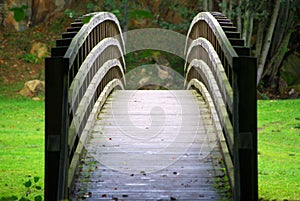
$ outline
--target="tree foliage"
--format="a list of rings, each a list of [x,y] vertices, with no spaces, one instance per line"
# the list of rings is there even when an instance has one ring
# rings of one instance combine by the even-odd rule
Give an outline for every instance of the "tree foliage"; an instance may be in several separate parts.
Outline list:
[[[279,69],[285,56],[290,49],[290,41],[299,21],[299,12],[300,8],[299,1],[293,0],[275,0],[271,1],[265,0],[219,0],[218,3],[221,11],[227,14],[232,20],[236,22],[238,30],[241,32],[242,37],[245,41],[247,46],[252,48],[253,55],[258,57],[258,66],[257,79],[258,83],[263,80],[267,83],[273,83],[278,80],[278,75]]]
[[[26,15],[26,9],[28,9],[28,6],[27,5],[23,5],[20,7],[16,7],[8,9],[14,13],[14,19],[18,22],[19,22],[25,19]]]
[[[291,41],[295,39],[294,33],[296,28],[299,27],[299,17],[300,5],[298,0],[200,0],[183,1],[177,0],[168,0],[151,2],[144,0],[128,1],[130,0],[91,0],[86,3],[86,12],[107,11],[114,13],[119,19],[125,32],[128,28],[128,22],[133,19],[139,20],[144,19],[152,21],[152,25],[185,33],[186,32],[192,19],[198,12],[205,11],[220,11],[224,13],[235,22],[237,28],[245,42],[246,46],[251,47],[253,55],[258,57],[258,68],[257,79],[259,83],[262,80],[271,83],[278,79],[278,73],[283,60],[287,52],[291,50]],[[25,19],[28,6],[23,4],[21,7],[9,8],[14,14],[15,20],[19,22]],[[69,9],[64,12],[72,18],[78,17],[79,13]],[[182,19],[175,23],[170,18],[174,18],[174,13]],[[32,21],[34,16],[28,16]]]

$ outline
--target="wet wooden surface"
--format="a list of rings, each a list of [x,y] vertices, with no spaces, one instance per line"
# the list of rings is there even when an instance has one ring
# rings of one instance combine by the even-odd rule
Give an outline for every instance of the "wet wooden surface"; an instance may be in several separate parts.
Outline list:
[[[196,97],[195,92],[179,90],[175,91],[165,90],[156,91],[146,90],[132,91],[126,90],[113,93],[100,113],[94,127],[91,131],[88,142],[85,146],[86,150],[80,164],[78,172],[71,190],[71,200],[87,200],[91,201],[98,200],[220,200],[227,193],[215,187],[220,184],[216,183],[217,178],[224,176],[220,163],[221,157],[218,150],[217,139],[209,111],[202,97]]]

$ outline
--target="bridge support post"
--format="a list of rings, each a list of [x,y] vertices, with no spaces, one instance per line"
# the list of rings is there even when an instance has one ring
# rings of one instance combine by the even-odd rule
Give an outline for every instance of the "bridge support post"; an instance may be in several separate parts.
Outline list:
[[[234,143],[238,143],[238,153],[239,167],[234,168],[238,168],[239,176],[239,181],[234,185],[239,185],[240,191],[240,198],[235,200],[248,201],[254,201],[258,200],[258,184],[257,149],[257,109],[256,86],[257,59],[252,57],[242,57],[234,58],[233,63],[235,68],[234,69],[237,75],[238,99],[238,128],[239,126],[238,137],[239,141]]]
[[[68,104],[67,100],[68,84],[68,60],[62,57],[45,58],[45,79],[46,83],[45,102],[45,174],[45,192],[44,197],[46,201],[53,201],[66,199],[67,189],[66,185],[67,183],[68,147],[67,132],[68,134]]]

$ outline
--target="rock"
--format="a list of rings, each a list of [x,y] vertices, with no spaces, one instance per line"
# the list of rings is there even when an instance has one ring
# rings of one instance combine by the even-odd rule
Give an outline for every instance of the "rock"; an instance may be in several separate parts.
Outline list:
[[[53,16],[53,15],[59,11],[63,10],[64,8],[67,4],[72,2],[72,0],[29,0],[25,2],[23,1],[25,0],[5,0],[5,4],[6,10],[5,15],[0,18],[4,18],[4,22],[3,24],[8,28],[12,28],[18,31],[21,31],[26,29],[30,26],[44,21],[48,19]],[[25,4],[28,8],[24,10],[25,14],[25,19],[19,22],[16,22],[14,18],[13,12],[8,11],[11,8],[19,8],[23,6]],[[0,3],[1,5],[1,0]]]
[[[156,67],[158,71],[158,77],[162,79],[167,79],[169,77],[169,73],[167,67],[168,69],[168,67],[160,65],[155,64]]]
[[[292,93],[292,92],[296,94],[300,95],[300,84],[296,84],[298,85],[294,85],[290,87],[292,89],[288,92],[291,93]]]
[[[300,57],[295,54],[292,54],[287,57],[287,58],[283,63],[283,65],[280,71],[281,77],[285,80],[289,87],[290,86],[300,84],[300,67],[299,69],[300,63]]]
[[[23,96],[32,97],[36,96],[45,91],[45,83],[44,81],[36,80],[30,80],[32,81],[27,81],[24,86],[22,90],[19,93]]]
[[[282,95],[284,95],[287,89],[288,89],[288,85],[284,79],[280,78],[279,79],[279,86],[278,84],[279,93]]]
[[[149,83],[150,77],[144,77],[138,82],[140,86],[142,86],[147,85],[148,81]]]
[[[33,97],[32,100],[38,101],[42,100],[38,97]]]
[[[290,99],[294,99],[299,98],[300,93],[299,92],[298,90],[300,89],[300,88],[297,90],[297,86],[294,86],[291,88],[290,89],[287,94],[288,94],[288,98]],[[300,85],[298,86],[299,88],[300,86]]]
[[[27,29],[28,27],[27,21],[25,20],[20,22],[16,22],[14,18],[13,12],[9,12],[5,17],[4,21],[4,25],[5,25],[7,29],[11,30],[12,29],[18,31],[23,31]]]
[[[48,49],[46,44],[39,42],[35,42],[32,46],[32,47],[30,51],[31,54],[35,55],[40,59],[46,57],[48,53]]]
[[[144,76],[146,72],[146,70],[147,69],[143,68],[141,70],[141,76]]]

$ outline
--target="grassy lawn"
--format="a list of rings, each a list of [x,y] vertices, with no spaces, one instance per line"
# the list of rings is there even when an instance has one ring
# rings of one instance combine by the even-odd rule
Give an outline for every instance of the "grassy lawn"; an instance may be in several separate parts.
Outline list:
[[[300,100],[288,100],[276,101],[258,101],[258,148],[259,156],[258,154],[259,166],[259,196],[267,200],[300,200]]]
[[[44,101],[34,101],[28,98],[16,97],[12,97],[0,94],[0,200],[6,200],[2,197],[8,197],[15,196],[19,198],[19,199],[27,193],[29,193],[29,198],[33,200],[33,197],[43,194],[44,162]],[[25,187],[24,183],[30,180],[34,183],[34,177],[38,177],[40,181],[37,181],[36,186],[42,186],[41,191],[32,186],[30,191]],[[0,91],[4,93],[5,89],[1,85]]]
[[[34,101],[30,99],[12,95],[11,91],[15,91],[21,87],[16,85],[10,87],[1,85],[0,88],[0,201],[6,200],[2,198],[14,196],[20,198],[29,192],[29,197],[32,201],[35,195],[43,195],[44,163],[44,101]],[[258,128],[259,132],[258,136],[259,182],[259,197],[265,200],[300,200],[300,120],[300,100],[284,100],[282,101],[258,101]],[[30,178],[33,184],[35,176],[41,179],[36,183],[43,188],[39,190],[32,188],[30,192],[24,185]]]

